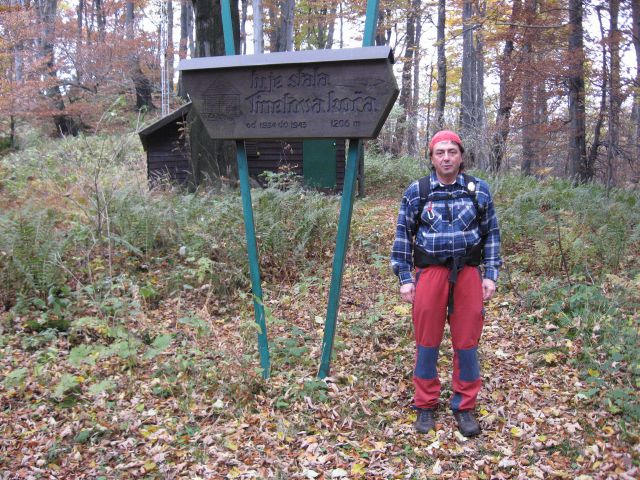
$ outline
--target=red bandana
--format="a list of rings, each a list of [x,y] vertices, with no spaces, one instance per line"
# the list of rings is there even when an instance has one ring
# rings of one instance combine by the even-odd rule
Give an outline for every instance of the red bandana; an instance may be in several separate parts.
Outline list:
[[[455,132],[447,130],[441,130],[434,135],[431,140],[429,144],[429,151],[432,152],[434,146],[438,143],[444,141],[449,141],[457,143],[460,146],[462,146],[462,142],[459,136]]]

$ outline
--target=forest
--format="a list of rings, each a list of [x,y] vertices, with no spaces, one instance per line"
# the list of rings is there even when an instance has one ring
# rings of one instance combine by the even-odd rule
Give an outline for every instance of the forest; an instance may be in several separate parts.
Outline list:
[[[3,0],[0,4],[0,270],[0,479],[532,479],[632,479],[640,477],[640,57],[640,1],[552,0],[380,0],[374,43],[393,48],[399,96],[377,139],[365,140],[360,183],[353,209],[330,375],[318,375],[341,204],[340,191],[318,192],[285,164],[252,180],[251,190],[271,363],[268,379],[261,368],[244,224],[234,143],[211,139],[192,111],[181,126],[190,155],[190,176],[183,185],[170,176],[149,178],[148,158],[138,133],[189,105],[178,61],[225,54],[220,0]],[[501,229],[503,261],[496,296],[487,302],[480,351],[481,390],[477,411],[483,433],[471,439],[461,435],[446,408],[438,410],[436,429],[424,435],[415,434],[412,385],[415,345],[410,305],[402,301],[389,262],[401,194],[409,184],[429,171],[426,144],[443,127],[459,132],[464,141],[466,170],[489,183]],[[362,46],[366,7],[365,1],[243,0],[230,3],[236,52],[244,54]],[[451,395],[452,341],[447,332],[439,355],[444,397]]]
[[[640,126],[640,48],[637,1],[590,2],[529,0],[424,2],[415,1],[380,1],[375,44],[393,46],[401,95],[376,148],[397,155],[424,156],[425,146],[433,132],[444,127],[459,129],[469,145],[467,164],[486,171],[517,171],[542,177],[549,175],[583,181],[596,180],[609,186],[637,186]],[[48,135],[65,136],[125,129],[177,108],[187,97],[176,69],[179,59],[224,54],[219,1],[122,1],[100,0],[63,3],[56,0],[10,0],[2,6],[0,56],[5,74],[0,84],[2,148],[16,149],[32,124]],[[234,2],[234,32],[240,53],[355,47],[361,38],[366,6],[365,2],[288,2]],[[105,112],[117,117],[106,119]]]

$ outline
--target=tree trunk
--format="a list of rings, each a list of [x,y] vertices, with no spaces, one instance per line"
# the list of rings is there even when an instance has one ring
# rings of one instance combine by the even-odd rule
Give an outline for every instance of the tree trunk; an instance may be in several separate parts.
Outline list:
[[[426,131],[425,154],[424,158],[428,158],[428,146],[429,140],[431,136],[432,127],[431,108],[432,104],[433,82],[433,74],[434,66],[432,61],[429,67],[428,82],[427,99],[426,126],[425,131]]]
[[[412,156],[416,156],[418,151],[417,134],[417,111],[419,100],[419,51],[421,30],[420,26],[421,14],[420,16],[421,0],[412,0],[410,17],[413,24],[413,37],[411,53],[411,58],[412,78],[408,79],[413,83],[409,86],[412,90],[406,112],[406,119],[407,129],[406,133],[407,153]]]
[[[139,57],[135,50],[129,54],[128,62],[129,74],[134,86],[136,97],[136,110],[153,110],[155,107],[152,101],[152,87],[151,83],[141,68]],[[125,5],[125,29],[126,35],[129,40],[133,40],[135,36],[134,21],[135,17],[134,8],[134,1],[128,0]]]
[[[447,67],[445,49],[445,33],[446,11],[446,0],[439,0],[438,5],[437,32],[437,92],[433,133],[444,128],[444,113],[446,100],[447,80]]]
[[[327,39],[325,47],[327,49],[332,49],[334,41],[335,25],[335,21],[337,12],[336,6],[331,6],[329,13],[329,24],[328,28]]]
[[[38,17],[43,27],[42,36],[39,38],[41,58],[45,61],[46,69],[46,74],[49,80],[49,84],[45,90],[45,96],[50,99],[52,108],[61,112],[65,111],[65,105],[59,87],[55,62],[54,44],[55,38],[55,26],[57,11],[57,0],[40,0],[35,2]],[[62,136],[71,135],[77,135],[79,132],[79,127],[75,120],[63,113],[53,115],[53,120],[57,133]]]
[[[467,168],[479,161],[486,164],[486,154],[482,153],[481,145],[483,141],[482,133],[480,105],[483,101],[483,94],[479,97],[479,89],[482,85],[478,74],[484,74],[484,69],[480,31],[481,25],[476,19],[482,16],[479,4],[473,0],[464,0],[462,13],[463,27],[463,46],[461,92],[460,127],[460,132],[465,143],[465,159]],[[485,154],[485,159],[480,158]]]
[[[568,50],[570,66],[569,79],[569,113],[570,117],[569,148],[568,155],[570,176],[576,181],[585,182],[589,180],[588,172],[586,166],[585,116],[584,69],[583,65],[584,57],[583,34],[583,9],[581,0],[569,0],[569,20],[570,30],[568,42]]]
[[[97,18],[98,38],[100,42],[104,42],[106,33],[106,15],[104,11],[103,4],[103,0],[94,0],[96,17]]]
[[[180,32],[179,57],[181,59],[186,59],[188,51],[189,39],[191,35],[191,31],[193,24],[192,20],[193,16],[192,4],[190,0],[181,0]],[[188,96],[183,84],[182,77],[182,71],[179,72],[178,89],[178,96],[185,100],[188,100]]]
[[[16,84],[22,83],[23,79],[24,57],[23,58],[24,52],[23,53],[24,46],[23,41],[21,40],[15,43],[13,50],[13,79]],[[11,0],[10,5],[15,8],[22,8],[18,0]]]
[[[264,52],[264,42],[262,6],[262,0],[252,0],[253,13],[254,47],[254,53],[258,54]]]
[[[596,9],[601,34],[602,56],[601,96],[600,105],[598,116],[594,128],[593,140],[588,152],[586,163],[586,177],[591,180],[595,174],[595,164],[597,159],[599,148],[601,145],[601,130],[605,119],[607,104],[607,96],[608,74],[607,60],[605,38],[605,34],[601,16],[601,11],[603,7],[599,6]]]
[[[510,130],[510,118],[515,96],[515,90],[513,86],[514,81],[513,77],[515,69],[512,60],[512,54],[514,49],[515,25],[519,18],[521,6],[520,0],[515,0],[512,5],[511,22],[509,29],[509,33],[504,46],[503,53],[499,61],[500,80],[499,95],[499,104],[496,119],[496,123],[495,132],[492,138],[490,165],[491,171],[496,172],[500,170],[506,151],[506,143]]]
[[[535,126],[534,122],[535,114],[535,108],[533,90],[533,84],[529,81],[525,81],[523,85],[522,94],[522,159],[521,170],[523,175],[531,175],[535,166],[535,157],[536,153],[534,148],[535,144]],[[524,50],[530,54],[530,50]],[[527,45],[531,48],[530,44]]]
[[[412,82],[413,60],[415,49],[415,22],[416,12],[413,7],[416,0],[412,1],[411,10],[408,14],[406,26],[405,47],[399,103],[403,110],[401,115],[397,122],[395,132],[395,136],[392,153],[395,155],[400,155],[403,149],[407,127],[407,122],[413,117],[412,107],[413,103],[412,98]]]
[[[193,182],[197,185],[206,180],[216,183],[222,183],[226,180],[236,180],[238,175],[237,171],[235,142],[216,140],[210,138],[201,120],[192,109],[188,117]],[[225,51],[220,0],[193,0],[195,19],[196,38],[194,56],[199,57],[224,55]],[[239,16],[237,0],[231,3],[231,9],[234,41],[237,52],[239,45]]]
[[[620,41],[621,33],[618,27],[618,20],[620,3],[619,0],[612,0],[609,2],[610,8],[610,28],[609,32],[610,56],[610,84],[609,107],[608,138],[607,161],[607,186],[610,187],[615,184],[614,172],[617,160],[619,148],[620,124],[620,113],[622,101],[620,75]]]
[[[420,101],[420,57],[421,23],[420,0],[414,2],[417,4],[415,22],[415,45],[413,63],[413,87],[411,111],[412,113],[408,123],[407,142],[407,149],[410,156],[417,156],[419,152],[418,141],[418,113]]]
[[[248,13],[248,0],[241,0],[241,5],[240,28],[240,52],[242,55],[246,55],[247,37],[246,32],[246,25]]]
[[[526,29],[524,33],[523,44],[523,68],[524,80],[522,86],[522,157],[521,170],[524,175],[531,175],[536,165],[535,138],[536,134],[535,119],[534,85],[531,79],[535,71],[534,65],[533,36],[536,33],[531,29]],[[525,0],[525,4],[526,22],[532,22],[535,17],[537,8],[537,0]]]
[[[167,0],[167,15],[168,19],[167,32],[167,53],[166,51],[168,70],[168,78],[170,95],[174,94],[174,51],[173,30],[174,26],[173,13],[173,0]]]
[[[378,12],[378,17],[376,29],[375,45],[380,46],[385,45],[389,45],[392,33],[391,27],[388,25],[386,25],[386,19],[392,16],[390,10],[380,5]]]
[[[475,87],[475,80],[476,69],[475,60],[476,58],[474,45],[473,34],[474,25],[472,24],[473,10],[473,4],[472,0],[464,0],[463,5],[463,46],[462,67],[461,90],[461,100],[460,123],[461,131],[464,136],[469,135],[474,125]]]
[[[276,47],[277,51],[281,52],[286,51],[293,51],[293,40],[294,22],[295,4],[294,0],[281,0],[280,11],[280,19],[279,26],[277,30]]]
[[[489,155],[487,150],[486,131],[486,115],[484,103],[484,40],[481,27],[483,20],[486,15],[486,3],[476,4],[478,20],[476,24],[477,28],[475,34],[476,91],[474,97],[475,105],[474,103],[475,123],[474,127],[475,139],[475,167],[484,170],[488,170],[489,166]]]
[[[635,153],[634,157],[636,162],[638,162],[640,158],[640,0],[631,0],[632,14],[632,34],[636,60],[636,75],[634,83],[633,106],[633,117],[635,121],[635,132],[634,137]],[[640,176],[637,176],[633,181],[640,181]]]

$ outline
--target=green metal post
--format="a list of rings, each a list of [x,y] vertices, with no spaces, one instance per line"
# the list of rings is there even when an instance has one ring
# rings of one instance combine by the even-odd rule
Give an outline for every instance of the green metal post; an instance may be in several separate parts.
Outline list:
[[[348,242],[353,206],[355,183],[357,172],[359,152],[361,145],[361,140],[351,139],[349,143],[349,148],[342,196],[338,230],[329,297],[323,340],[321,360],[318,377],[322,379],[328,376],[335,334],[337,318],[344,266]]]
[[[317,376],[322,379],[329,375],[331,358],[336,328],[338,310],[342,284],[342,280],[353,208],[355,183],[358,169],[359,153],[363,147],[361,139],[350,139],[349,148],[341,204],[338,230],[329,297],[323,340],[320,366]],[[374,46],[378,9],[378,0],[368,0],[363,46]]]
[[[235,44],[233,36],[233,32],[230,2],[229,0],[221,0],[221,11],[222,15],[223,27],[225,50],[227,56],[236,54],[235,49]]]
[[[375,40],[376,31],[378,14],[379,0],[368,0],[367,5],[366,19],[365,24],[365,28],[363,40],[363,47],[374,46]]]
[[[270,372],[270,358],[263,300],[263,294],[261,286],[257,246],[250,187],[248,165],[244,141],[236,141],[238,172],[240,183],[245,228],[254,306],[255,320],[258,327],[258,345],[263,378],[269,378]],[[235,49],[229,0],[221,0],[221,5],[225,46],[226,55],[235,55]]]

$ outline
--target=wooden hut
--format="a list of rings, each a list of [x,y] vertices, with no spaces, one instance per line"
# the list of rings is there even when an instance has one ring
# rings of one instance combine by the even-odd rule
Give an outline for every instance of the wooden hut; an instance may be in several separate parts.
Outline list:
[[[291,172],[304,178],[305,185],[327,192],[342,192],[345,170],[345,139],[336,140],[246,140],[245,145],[250,176],[261,184],[265,183],[261,174],[267,171],[276,172]],[[149,182],[152,184],[160,178],[166,178],[185,185],[191,177],[190,151],[187,146],[184,126],[192,103],[187,103],[175,111],[153,123],[138,133],[147,156],[147,170]]]
[[[138,132],[139,136],[147,157],[147,175],[151,184],[162,178],[167,178],[177,183],[186,184],[191,174],[190,153],[185,140],[185,124],[192,103],[188,103]]]

